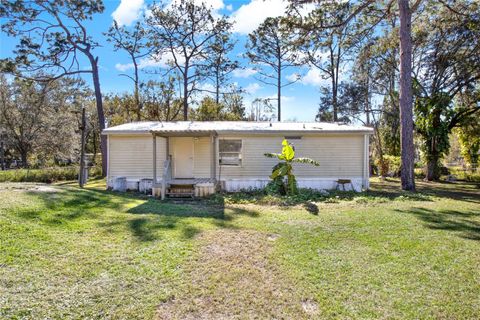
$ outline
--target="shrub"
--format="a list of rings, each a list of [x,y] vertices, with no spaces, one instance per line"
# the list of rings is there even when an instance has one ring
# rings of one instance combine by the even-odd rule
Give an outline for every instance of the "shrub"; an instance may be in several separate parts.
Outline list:
[[[480,170],[478,170],[474,172],[468,171],[470,170],[465,170],[461,168],[450,168],[450,174],[454,175],[458,180],[461,180],[469,182],[480,182]]]
[[[384,165],[383,172],[386,172],[388,176],[395,177],[396,177],[400,176],[401,164],[401,160],[400,156],[386,155],[383,156],[384,161]],[[378,158],[375,162],[376,166],[380,168],[380,162]]]
[[[37,169],[19,169],[3,171],[0,171],[0,182],[31,182],[50,183],[58,181],[76,180],[78,178],[78,174],[79,168],[74,166],[68,167],[57,167]],[[99,168],[94,167],[91,168],[89,173],[91,178],[92,177],[100,176],[101,170],[99,172]]]

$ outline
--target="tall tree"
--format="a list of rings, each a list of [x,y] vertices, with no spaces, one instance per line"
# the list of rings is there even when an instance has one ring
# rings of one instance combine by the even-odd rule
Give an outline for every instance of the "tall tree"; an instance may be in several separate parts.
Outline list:
[[[412,48],[411,33],[411,12],[420,4],[421,0],[417,0],[411,9],[408,0],[397,0],[399,10],[400,22],[399,38],[400,42],[400,100],[402,155],[402,189],[415,191],[414,172],[413,123],[413,118],[412,103],[413,99],[411,75]],[[374,0],[364,0],[356,3],[351,11],[343,20],[333,24],[322,20],[318,25],[305,24],[303,19],[295,19],[289,22],[294,26],[311,31],[319,29],[326,29],[339,27],[348,23],[358,15],[362,13],[369,12],[378,13],[366,28],[373,28],[390,15],[395,0],[391,0],[384,2],[378,2]],[[322,5],[331,1],[299,0],[291,0],[293,9],[298,11],[298,4],[315,3]]]
[[[348,62],[352,60],[352,55],[356,46],[361,40],[356,18],[349,20],[348,22],[342,23],[355,7],[349,2],[334,2],[328,2],[323,4],[311,12],[304,18],[304,23],[313,26],[321,23],[338,26],[327,28],[311,28],[306,32],[300,32],[296,41],[300,49],[306,56],[306,61],[310,67],[319,70],[322,75],[322,78],[330,82],[330,86],[323,86],[320,91],[322,96],[319,116],[335,122],[346,120],[340,117],[341,112],[339,100],[339,96],[341,89],[341,81],[340,77],[345,71],[344,69]],[[324,109],[328,106],[328,110]]]
[[[151,13],[147,19],[147,23],[149,27],[150,46],[155,48],[156,58],[161,59],[167,56],[170,70],[175,70],[181,75],[182,81],[183,119],[188,120],[189,100],[193,92],[199,90],[198,83],[206,78],[206,58],[212,54],[212,49],[218,36],[225,34],[231,29],[232,25],[225,17],[217,17],[212,13],[212,9],[204,3],[197,5],[194,0],[179,0],[173,2],[168,6],[151,5]]]
[[[24,167],[29,167],[29,158],[35,153],[39,160],[51,159],[58,157],[71,159],[77,145],[76,124],[74,112],[79,107],[75,104],[85,93],[78,86],[77,82],[69,78],[65,78],[50,82],[38,82],[18,78],[8,81],[4,76],[0,76],[0,126],[5,130],[16,153],[20,158]]]
[[[85,22],[92,19],[95,14],[103,12],[104,8],[102,0],[54,0],[52,1],[1,1],[0,6],[0,17],[5,21],[2,25],[2,30],[12,37],[18,37],[20,40],[15,51],[16,57],[2,60],[0,64],[3,70],[28,77],[33,77],[35,72],[42,70],[42,74],[35,80],[51,81],[62,77],[83,74],[91,74],[93,83],[100,131],[105,128],[105,120],[99,74],[98,56],[94,55],[94,50],[98,45],[89,34]],[[107,168],[107,142],[106,137],[102,135],[101,140],[102,162],[102,174],[106,176]],[[79,59],[79,55],[83,55],[88,61],[89,67],[85,69]]]
[[[278,17],[274,18],[268,18],[254,31],[250,34],[246,46],[247,52],[247,56],[254,65],[260,76],[257,79],[262,83],[276,87],[277,91],[277,119],[281,122],[281,92],[283,88],[299,80],[297,76],[292,80],[284,81],[284,71],[289,68],[299,64],[298,54],[295,48],[294,41],[294,35],[291,30],[283,30],[281,26],[281,19]]]
[[[225,120],[237,121],[241,120],[245,120],[246,115],[245,114],[245,108],[244,104],[243,97],[240,93],[235,93],[231,94],[225,95],[224,96],[221,103],[222,103],[225,109],[226,115]],[[237,89],[233,91],[238,91]]]
[[[182,109],[182,99],[177,95],[177,91],[175,87],[176,77],[170,76],[167,81],[158,82],[158,81],[148,81],[142,91],[142,98],[144,105],[143,116],[145,120],[170,121],[179,120]]]
[[[449,135],[453,128],[460,126],[465,119],[480,112],[480,105],[475,87],[480,83],[480,5],[476,2],[465,0],[454,3],[448,7],[439,5],[433,2],[425,8],[424,12],[417,20],[418,29],[414,33],[416,60],[414,64],[415,86],[415,95],[416,129],[423,141],[422,148],[427,161],[426,174],[426,180],[437,180],[439,176],[439,162],[448,151],[449,147]]]
[[[215,90],[214,89],[215,101],[219,105],[221,101],[221,97],[229,94],[233,94],[236,92],[228,89],[235,89],[235,86],[228,86],[229,76],[233,71],[239,67],[239,62],[236,60],[232,60],[229,55],[237,42],[232,40],[230,30],[227,29],[223,32],[217,34],[211,46],[211,50],[206,57],[206,68],[205,73],[209,79],[213,82]]]
[[[139,20],[130,28],[123,26],[119,26],[117,22],[115,21],[106,34],[108,38],[106,39],[114,44],[114,50],[123,50],[128,54],[132,62],[133,68],[133,76],[125,73],[119,75],[125,76],[133,81],[134,85],[134,96],[136,108],[136,115],[137,121],[141,121],[142,107],[140,99],[140,86],[139,67],[140,59],[147,57],[151,53],[151,49],[147,49],[146,40],[146,33],[141,20]]]
[[[401,173],[401,178],[402,190],[415,191],[414,168],[414,154],[413,131],[413,112],[412,73],[412,47],[411,24],[411,16],[412,14],[408,0],[398,0],[400,25],[399,31],[400,47],[400,75],[399,98],[401,129],[401,162],[402,166]]]

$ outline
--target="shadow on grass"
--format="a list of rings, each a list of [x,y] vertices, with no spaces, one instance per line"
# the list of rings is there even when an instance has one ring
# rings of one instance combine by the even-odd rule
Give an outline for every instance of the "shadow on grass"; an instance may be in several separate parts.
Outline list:
[[[434,210],[426,208],[413,208],[408,210],[404,210],[396,209],[397,212],[412,214],[424,222],[426,227],[435,230],[440,230],[449,231],[458,234],[461,238],[480,241],[480,211],[469,211],[467,212],[455,210]]]
[[[201,218],[201,221],[216,227],[234,229],[239,228],[232,223],[237,217],[242,216],[256,217],[260,214],[256,211],[237,208],[226,208],[224,204],[209,205],[202,201],[196,201],[188,203],[184,203],[161,201],[154,199],[150,199],[145,202],[126,211],[128,214],[142,215],[129,221],[129,227],[137,238],[142,241],[152,241],[158,239],[158,235],[157,230],[166,229],[180,229],[183,238],[190,239],[194,237],[202,231],[195,222],[191,221],[190,218]]]
[[[421,180],[416,180],[417,193],[402,191],[401,188],[399,179],[387,179],[383,181],[379,180],[371,182],[371,189],[367,193],[376,196],[385,196],[391,199],[401,196],[407,196],[414,201],[416,197],[419,201],[423,198],[427,199],[432,196],[445,198],[473,203],[480,203],[480,184],[473,182],[450,182],[442,181],[428,182]]]
[[[12,214],[22,219],[29,220],[53,227],[63,227],[72,222],[78,222],[78,228],[91,228],[97,226],[110,233],[115,233],[127,229],[137,241],[154,241],[162,238],[162,231],[177,231],[177,235],[184,239],[190,239],[194,237],[209,225],[216,227],[233,229],[238,227],[233,224],[233,220],[240,216],[258,217],[259,213],[255,211],[238,208],[226,208],[223,201],[214,205],[201,201],[178,203],[157,200],[143,195],[130,193],[122,193],[92,189],[81,190],[77,188],[67,187],[61,189],[57,192],[35,192],[27,191],[26,193],[35,198],[41,200],[42,205],[12,208]],[[194,221],[195,217],[201,219]]]

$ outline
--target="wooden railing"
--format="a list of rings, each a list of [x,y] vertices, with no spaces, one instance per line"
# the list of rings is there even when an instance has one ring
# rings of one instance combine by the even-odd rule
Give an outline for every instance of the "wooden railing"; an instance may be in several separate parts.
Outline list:
[[[161,198],[162,200],[165,199],[165,196],[167,184],[171,179],[171,156],[168,156],[168,159],[164,161],[164,167],[162,177],[162,183]]]

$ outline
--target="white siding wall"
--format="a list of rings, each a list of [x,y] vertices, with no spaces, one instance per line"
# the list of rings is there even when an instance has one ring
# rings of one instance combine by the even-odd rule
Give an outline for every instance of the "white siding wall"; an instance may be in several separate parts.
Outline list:
[[[321,136],[305,135],[299,140],[289,140],[294,146],[298,157],[310,157],[320,162],[320,168],[304,164],[296,164],[294,168],[300,187],[307,187],[321,189],[330,189],[336,186],[335,181],[340,178],[351,179],[356,190],[361,190],[365,164],[365,141],[364,135],[350,135],[327,135]],[[261,188],[268,182],[272,167],[278,160],[264,157],[265,152],[280,152],[283,135],[277,136],[245,135],[241,136],[219,136],[217,140],[218,151],[218,139],[227,138],[242,138],[242,165],[237,167],[231,166],[216,166],[216,178],[221,180],[228,191],[233,191],[249,188]],[[151,178],[153,170],[152,135],[127,136],[119,135],[109,135],[109,183],[112,178],[119,176],[125,176],[129,180],[138,180],[144,178]],[[211,170],[212,148],[211,137],[200,137],[194,140],[194,178],[209,178]],[[164,161],[166,157],[166,139],[157,137],[157,178],[161,179]]]
[[[314,178],[323,177],[347,178],[350,177],[362,177],[363,169],[363,161],[364,139],[363,135],[339,135],[335,136],[304,136],[299,140],[289,140],[295,147],[296,157],[308,157],[317,160],[321,165],[317,167],[305,164],[295,164],[294,169],[297,177]],[[217,169],[217,179],[220,173],[221,179],[247,178],[267,178],[271,173],[272,166],[279,161],[275,159],[265,158],[264,153],[270,152],[279,153],[281,150],[281,143],[284,137],[280,136],[242,136],[242,154],[243,158],[241,166],[223,166]],[[218,137],[221,139],[226,137]]]
[[[130,136],[120,135],[110,135],[108,139],[109,159],[109,171],[108,184],[111,185],[111,181],[116,177],[122,176],[127,178],[127,180],[138,180],[144,178],[153,178],[153,139],[151,135],[134,135]],[[164,161],[166,158],[166,139],[157,136],[157,178],[161,178]]]

